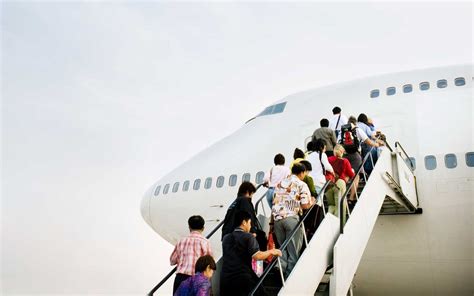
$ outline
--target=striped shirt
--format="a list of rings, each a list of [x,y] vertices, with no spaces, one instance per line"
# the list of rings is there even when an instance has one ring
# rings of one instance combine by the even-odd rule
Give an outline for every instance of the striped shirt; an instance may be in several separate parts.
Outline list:
[[[198,258],[204,255],[208,254],[212,256],[212,253],[209,240],[202,236],[201,232],[197,231],[192,231],[188,236],[183,238],[178,242],[173,251],[170,258],[170,264],[173,265],[177,264],[177,273],[185,274],[190,275],[194,275],[195,268],[195,264]]]

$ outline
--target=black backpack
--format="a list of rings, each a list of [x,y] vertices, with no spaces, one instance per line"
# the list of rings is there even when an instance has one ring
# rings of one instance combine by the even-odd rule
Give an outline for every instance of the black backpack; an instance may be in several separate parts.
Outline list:
[[[359,145],[360,144],[359,140],[357,136],[356,128],[352,129],[352,126],[350,123],[343,125],[341,127],[341,133],[340,144],[342,144],[347,153],[354,153],[358,151]]]

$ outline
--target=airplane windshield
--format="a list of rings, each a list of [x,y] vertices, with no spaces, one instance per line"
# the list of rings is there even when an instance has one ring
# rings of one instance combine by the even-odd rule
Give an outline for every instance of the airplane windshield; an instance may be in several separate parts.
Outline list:
[[[284,111],[287,102],[282,102],[284,103],[280,103],[266,107],[263,111],[256,116],[257,117],[269,115],[274,114],[281,113]]]

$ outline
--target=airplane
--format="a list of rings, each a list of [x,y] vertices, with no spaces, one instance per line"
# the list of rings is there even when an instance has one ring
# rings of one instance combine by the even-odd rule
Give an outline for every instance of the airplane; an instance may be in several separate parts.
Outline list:
[[[292,160],[293,150],[297,147],[304,149],[308,138],[319,125],[320,118],[332,118],[331,109],[338,105],[346,116],[364,113],[373,119],[375,124],[386,136],[388,143],[399,142],[413,163],[419,209],[416,214],[378,215],[369,233],[370,238],[362,249],[356,272],[351,275],[351,291],[359,295],[474,295],[474,232],[473,223],[474,203],[474,128],[473,64],[466,64],[423,69],[375,76],[313,89],[289,95],[277,101],[249,120],[239,129],[182,164],[151,186],[141,200],[141,214],[148,225],[172,245],[188,234],[186,219],[192,215],[202,215],[206,221],[206,231],[213,229],[222,221],[230,204],[236,197],[238,186],[245,179],[261,184],[264,174],[272,167],[274,154],[281,153],[285,156],[287,166]],[[216,258],[220,258],[220,232],[210,239]],[[254,196],[254,202],[265,193],[263,186]]]

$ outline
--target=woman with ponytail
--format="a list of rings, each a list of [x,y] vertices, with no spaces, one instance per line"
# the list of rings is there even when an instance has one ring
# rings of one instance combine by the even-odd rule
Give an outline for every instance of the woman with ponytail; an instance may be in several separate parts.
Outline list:
[[[325,154],[326,146],[324,139],[317,139],[311,147],[315,150],[312,151],[315,153],[310,153],[307,159],[311,164],[313,169],[310,173],[311,177],[313,178],[317,193],[319,194],[322,188],[326,182],[326,178],[325,176],[326,172],[330,172],[334,174],[333,168],[329,162],[326,153]]]

